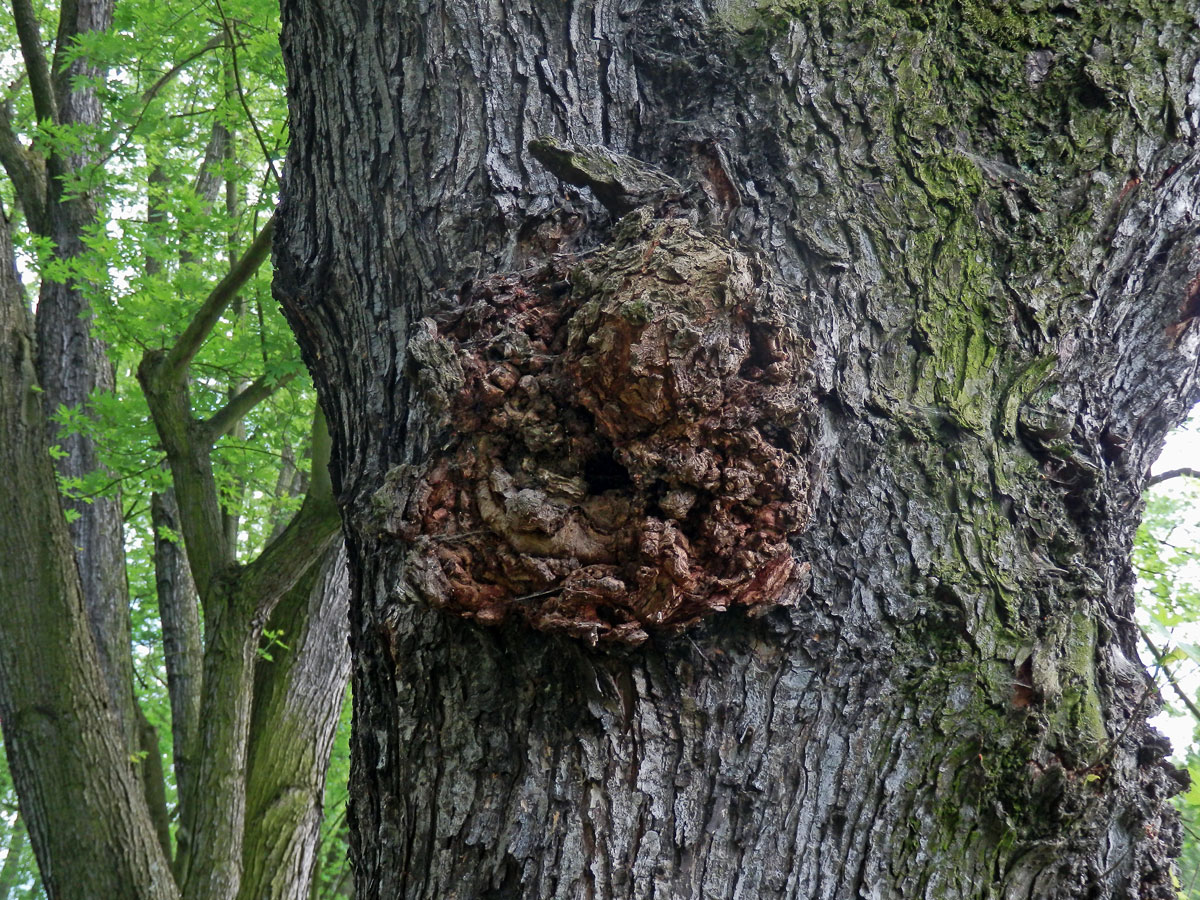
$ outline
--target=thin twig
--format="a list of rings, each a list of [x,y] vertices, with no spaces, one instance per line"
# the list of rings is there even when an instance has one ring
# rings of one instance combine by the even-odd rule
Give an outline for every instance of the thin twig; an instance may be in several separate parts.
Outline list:
[[[1144,629],[1139,626],[1139,630],[1144,642],[1154,657],[1156,663],[1172,688],[1181,701],[1196,720],[1200,723],[1200,707],[1182,690],[1175,677],[1168,667],[1164,659],[1164,653],[1160,652]]]
[[[133,123],[127,130],[124,139],[100,160],[99,165],[104,165],[129,145],[149,109],[151,103],[162,89],[172,81],[191,63],[206,53],[222,45],[225,40],[225,35],[219,35],[212,38],[196,51],[175,65],[158,79],[154,84],[143,93],[141,107]],[[113,141],[111,135],[107,142]]]
[[[1188,477],[1196,479],[1200,479],[1200,470],[1187,467],[1183,467],[1162,472],[1155,475],[1151,476],[1147,483],[1147,488],[1177,477]]]
[[[214,1],[222,20],[222,24],[228,36],[228,41],[237,93],[241,105],[262,152],[265,160],[275,180],[277,186],[282,186],[282,181],[260,130],[247,102],[240,74],[233,23],[228,19],[219,0]]]

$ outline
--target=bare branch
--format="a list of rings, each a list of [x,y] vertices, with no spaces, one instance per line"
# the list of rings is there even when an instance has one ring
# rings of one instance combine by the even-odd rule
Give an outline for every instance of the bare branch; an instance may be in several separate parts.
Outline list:
[[[204,422],[204,427],[211,442],[229,432],[247,413],[293,379],[294,374],[288,374],[278,379],[272,379],[265,375],[261,376],[233,397],[216,413]]]
[[[1147,483],[1147,488],[1171,479],[1178,477],[1200,478],[1200,470],[1192,468],[1184,467],[1162,472],[1152,476]]]
[[[163,362],[163,371],[177,375],[190,363],[224,311],[247,281],[251,278],[269,255],[276,217],[272,216],[236,265],[209,294],[175,345],[171,348]]]

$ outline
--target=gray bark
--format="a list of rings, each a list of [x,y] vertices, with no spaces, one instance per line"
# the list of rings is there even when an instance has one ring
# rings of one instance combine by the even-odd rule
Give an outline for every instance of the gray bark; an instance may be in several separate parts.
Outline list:
[[[138,749],[133,693],[128,594],[125,573],[122,517],[119,497],[102,497],[68,504],[79,515],[70,527],[83,586],[88,617],[112,700],[111,710],[117,716],[131,754]],[[52,155],[47,161],[45,213],[47,232],[58,260],[69,261],[88,253],[85,243],[86,231],[96,225],[98,195],[103,188],[89,172],[100,152],[86,132],[90,128],[99,133],[102,112],[97,93],[86,81],[102,74],[98,66],[82,56],[54,71],[56,124],[83,129],[84,143],[77,153]],[[91,335],[91,297],[95,287],[72,279],[61,281],[45,279],[42,284],[36,316],[39,379],[49,413],[63,407],[87,411],[92,392],[113,390],[114,374],[104,343]],[[80,34],[108,29],[112,19],[112,0],[83,0],[63,8],[56,45],[63,54]],[[67,434],[51,423],[48,436],[62,451],[56,470],[65,478],[81,478],[101,468],[95,439],[85,434]]]
[[[350,660],[347,639],[348,587],[344,549],[340,545],[328,551],[322,565],[314,568],[279,604],[266,627],[281,634],[282,645],[269,648],[270,658],[257,661],[247,780],[246,832],[242,850],[244,868],[238,897],[244,900],[289,900],[306,896],[316,865],[328,765],[349,678]]]
[[[111,897],[169,900],[176,895],[168,864],[153,829],[144,796],[111,713],[111,699],[90,630],[82,588],[45,443],[45,424],[34,368],[33,326],[18,284],[7,221],[0,221],[0,365],[5,377],[0,383],[0,507],[4,509],[4,527],[0,529],[0,595],[4,602],[0,623],[0,713],[7,757],[46,891],[51,900]],[[80,807],[105,811],[106,815],[79,815]]]
[[[1003,4],[804,3],[472,0],[361,4],[283,2],[293,141],[277,242],[277,290],[317,383],[334,438],[333,473],[351,552],[355,722],[351,819],[358,897],[1169,898],[1180,829],[1167,801],[1184,779],[1165,762],[1166,742],[1144,722],[1158,702],[1138,657],[1128,557],[1147,475],[1165,434],[1197,399],[1200,96],[1196,4],[1063,6],[1052,12]],[[719,553],[686,558],[687,572],[636,604],[581,583],[587,565],[622,583],[669,567],[636,541],[594,547],[572,534],[600,534],[599,505],[635,510],[622,527],[683,534],[680,552],[713,539],[735,500],[754,510],[754,482],[710,435],[746,414],[764,442],[801,462],[808,487],[786,494],[794,566],[782,589],[727,612],[661,616],[665,601],[731,575]],[[787,384],[798,412],[784,433],[741,403],[745,383],[768,384],[771,365],[734,327],[672,315],[671,297],[709,290],[719,306],[743,263],[782,310],[767,332],[801,373]],[[635,210],[614,229],[603,204],[621,210],[622,199],[567,189],[527,147],[551,135],[567,146],[600,145],[675,178],[689,195]],[[657,391],[682,397],[689,370],[670,353],[696,344],[734,362],[710,409],[688,402],[634,434]],[[721,477],[700,479],[652,456],[674,429],[699,434]],[[702,269],[662,235],[728,251],[729,267]],[[595,277],[638,252],[646,266],[614,284]],[[666,305],[633,308],[653,287]],[[695,608],[738,607],[713,593]]]

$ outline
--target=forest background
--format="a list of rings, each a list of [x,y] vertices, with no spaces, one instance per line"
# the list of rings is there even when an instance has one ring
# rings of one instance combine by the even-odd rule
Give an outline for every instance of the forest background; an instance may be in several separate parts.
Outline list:
[[[129,756],[160,811],[161,841],[180,866],[188,758],[203,701],[186,685],[218,623],[182,568],[183,528],[167,460],[173,452],[169,425],[146,397],[155,390],[145,360],[183,352],[190,421],[211,425],[198,467],[208,466],[220,508],[225,549],[235,563],[253,565],[298,512],[313,480],[320,481],[320,425],[313,429],[315,395],[271,294],[267,250],[288,132],[276,3],[242,0],[188,3],[121,0],[110,27],[61,40],[57,5],[15,0],[0,20],[0,66],[0,200],[12,234],[26,297],[32,307],[47,285],[71,285],[85,296],[93,334],[103,341],[114,379],[80,404],[60,403],[51,412],[58,440],[51,452],[66,458],[71,440],[95,445],[98,465],[58,477],[67,517],[74,523],[102,503],[117,503],[123,530],[128,607],[128,656],[137,709]],[[1200,447],[1200,428],[1194,419],[1160,463],[1136,549],[1145,660],[1156,676],[1177,758],[1200,783],[1200,570],[1194,548],[1200,544],[1200,486],[1190,465]],[[343,652],[323,693],[334,698],[333,714],[313,717],[310,757],[320,772],[317,794],[299,824],[273,824],[309,847],[300,865],[310,899],[351,896],[345,818],[348,728],[344,622],[320,636]],[[44,897],[9,771],[0,766],[0,899]],[[303,613],[288,619],[286,603],[253,634],[256,702],[290,679],[310,635]],[[90,120],[58,121],[38,110],[37,52],[25,45],[34,31],[42,52],[90,61],[74,86],[96,100]],[[86,198],[97,214],[80,229],[80,251],[65,258],[48,235],[28,182],[49,171],[61,179],[63,204]],[[1184,896],[1200,898],[1200,788],[1180,798],[1187,837],[1180,878]],[[300,586],[305,600],[332,610],[343,587],[333,564]],[[249,752],[284,739],[265,715],[249,721]],[[239,843],[245,857],[270,852],[247,838]]]
[[[203,877],[205,852],[241,857],[243,895],[324,898],[351,896],[345,818],[349,720],[345,568],[336,560],[336,517],[313,500],[327,488],[315,394],[270,290],[269,249],[287,131],[277,3],[256,1],[72,3],[75,22],[56,4],[16,0],[0,13],[0,202],[15,249],[17,272],[49,365],[77,366],[64,380],[89,379],[84,402],[71,402],[70,387],[44,387],[63,506],[75,543],[93,632],[135,773],[142,783],[162,846],[180,884]],[[9,768],[0,765],[0,898],[45,896]],[[89,531],[108,507],[119,516],[125,558],[105,561]],[[59,635],[36,635],[47,651],[26,664],[53,673]],[[80,352],[79,325],[100,341]],[[244,809],[244,829],[228,808]],[[50,75],[68,69],[69,84]]]

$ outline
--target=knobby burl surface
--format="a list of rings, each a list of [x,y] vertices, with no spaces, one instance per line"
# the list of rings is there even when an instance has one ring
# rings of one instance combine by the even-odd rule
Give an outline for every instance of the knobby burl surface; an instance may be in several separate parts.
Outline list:
[[[652,631],[676,631],[732,606],[760,610],[797,599],[808,566],[795,560],[788,542],[808,520],[811,476],[805,464],[803,419],[811,410],[806,344],[785,319],[785,295],[758,257],[680,217],[659,218],[646,206],[620,221],[609,244],[583,259],[565,254],[532,271],[493,276],[466,286],[443,317],[421,319],[409,348],[415,377],[423,382],[442,431],[442,446],[423,466],[396,466],[375,498],[384,530],[409,544],[406,589],[435,605],[488,624],[518,614],[537,629],[597,640],[642,643]]]

